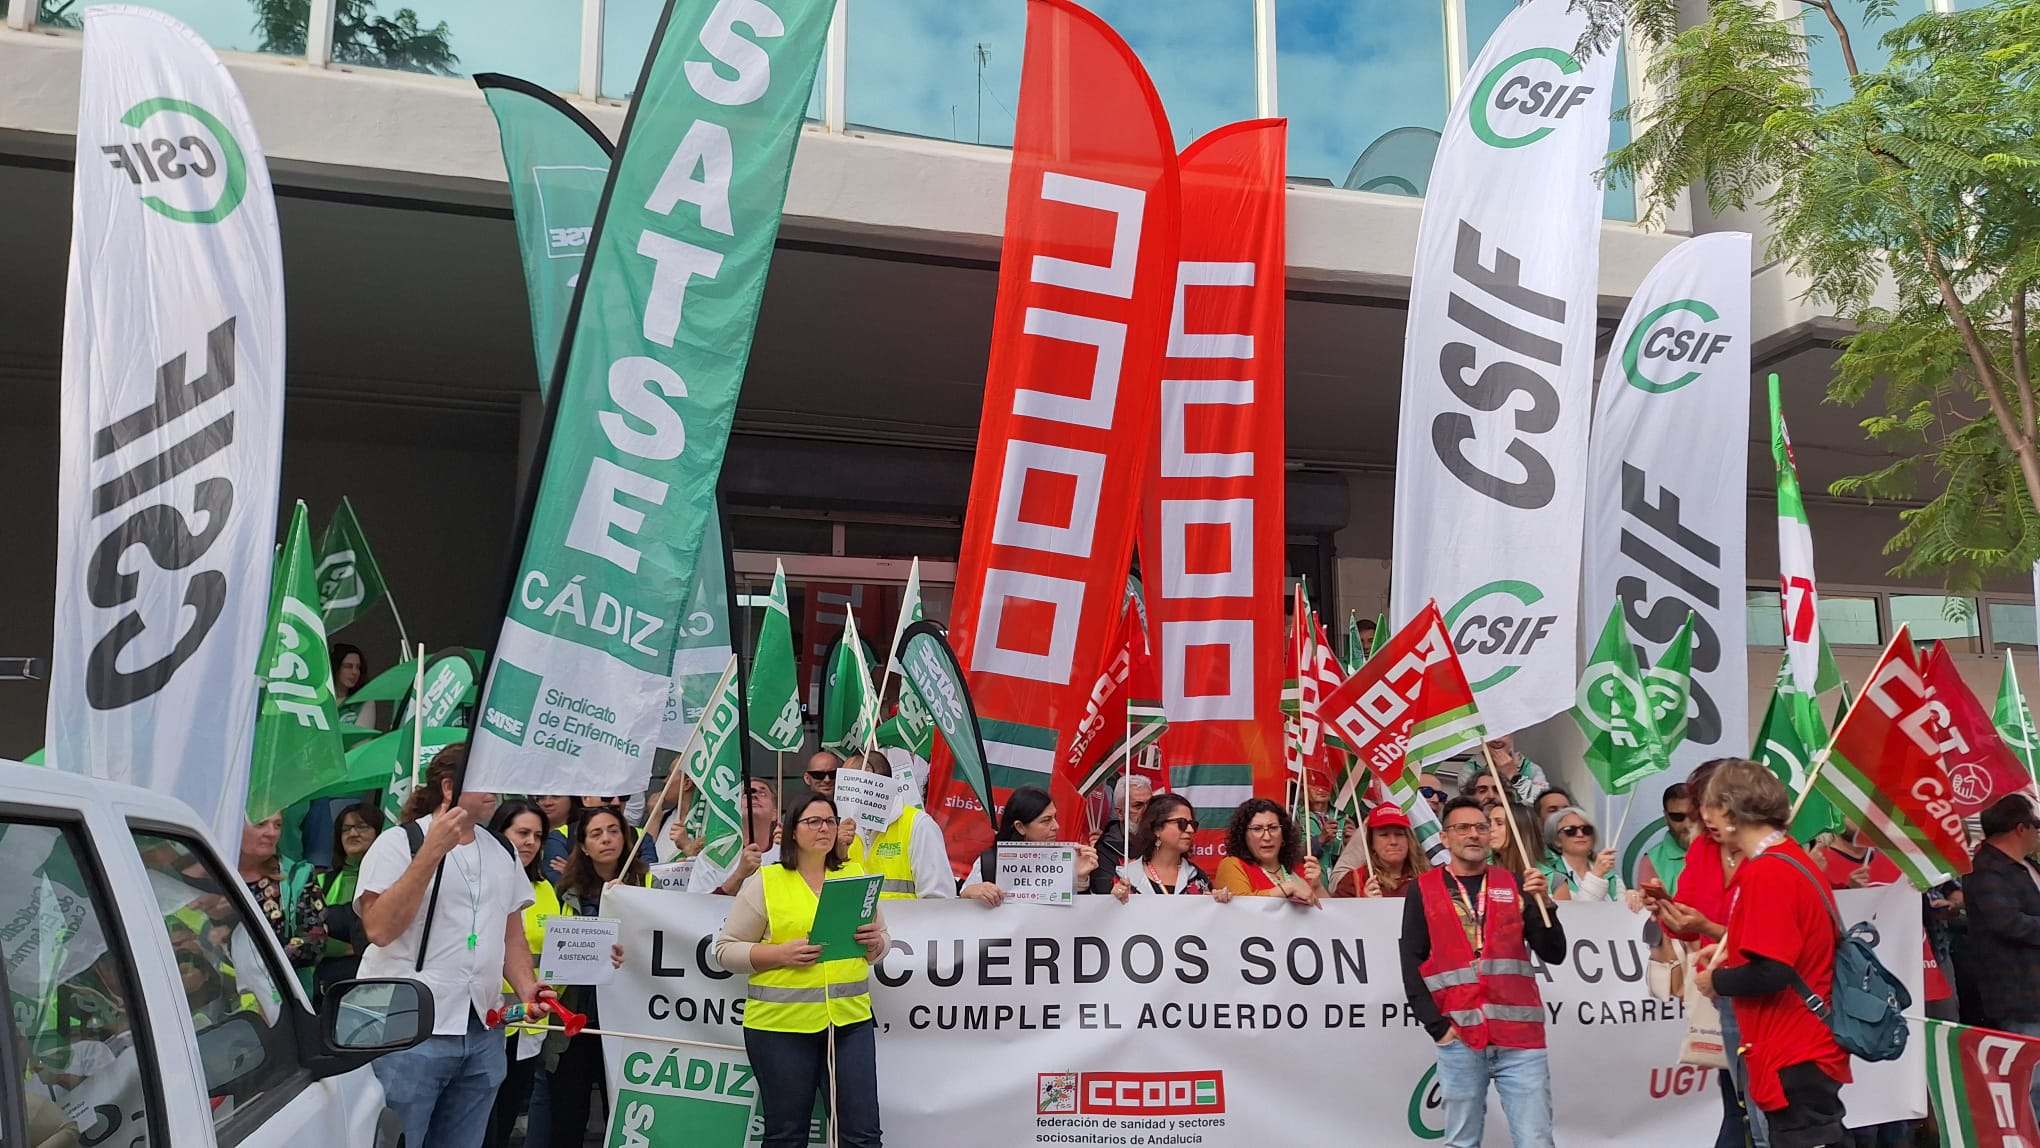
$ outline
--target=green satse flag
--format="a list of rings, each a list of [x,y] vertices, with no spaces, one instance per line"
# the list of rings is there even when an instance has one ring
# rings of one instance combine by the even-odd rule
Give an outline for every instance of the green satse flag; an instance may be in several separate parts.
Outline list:
[[[859,751],[870,742],[873,729],[865,723],[873,709],[870,682],[865,672],[861,638],[857,636],[853,612],[846,607],[846,626],[843,635],[831,653],[823,693],[820,739],[823,748],[845,755]]]
[[[2011,652],[2007,649],[1993,715],[1993,724],[2011,751],[2028,769],[2030,774],[2040,777],[2035,765],[2035,742],[2032,716],[2016,678],[2011,659]]]
[[[777,564],[749,674],[747,705],[751,738],[763,747],[776,752],[799,751],[804,738],[795,659],[783,566]]]
[[[540,397],[547,397],[576,284],[582,269],[611,161],[612,146],[597,127],[558,95],[523,80],[492,73],[474,76],[496,118],[525,279]]]
[[[647,54],[594,229],[550,403],[550,436],[534,509],[483,699],[468,781],[478,789],[563,793],[630,793],[648,784],[681,618],[699,561],[784,205],[788,176],[835,0],[778,0],[772,5],[669,3]]]
[[[258,664],[262,680],[246,806],[250,821],[260,821],[314,794],[345,773],[345,756],[338,729],[338,716],[325,628],[320,612],[306,506],[297,502],[273,577],[268,626]]]
[[[1695,616],[1689,611],[1687,620],[1654,665],[1646,669],[1644,675],[1646,692],[1651,702],[1651,715],[1668,758],[1683,742],[1688,729],[1691,685],[1691,669]]]
[[[703,819],[699,835],[706,841],[701,855],[713,865],[724,870],[733,866],[744,845],[741,800],[743,769],[739,721],[740,702],[737,688],[736,657],[732,655],[708,702],[687,746],[683,749],[676,765],[695,784]]]
[[[327,632],[336,632],[368,613],[387,594],[386,585],[349,499],[343,497],[322,535],[317,561],[316,584],[317,599]]]
[[[1665,770],[1669,765],[1668,753],[1654,721],[1642,671],[1620,606],[1617,602],[1610,613],[1578,685],[1573,717],[1588,741],[1584,762],[1608,795],[1626,794],[1640,779]]]
[[[1782,665],[1752,751],[1752,758],[1768,767],[1796,798],[1804,789],[1816,748],[1826,745],[1827,737],[1815,700],[1795,691],[1788,662]],[[1817,792],[1807,796],[1790,830],[1795,840],[1809,842],[1821,833],[1840,828],[1841,821],[1826,798]]]
[[[902,676],[927,704],[932,719],[952,757],[951,776],[966,782],[990,822],[996,820],[983,738],[964,674],[939,625],[925,620],[912,626],[902,643]]]

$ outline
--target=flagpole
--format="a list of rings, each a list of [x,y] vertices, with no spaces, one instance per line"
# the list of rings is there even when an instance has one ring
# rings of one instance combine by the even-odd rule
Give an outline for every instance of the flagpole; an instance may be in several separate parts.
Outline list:
[[[389,590],[385,582],[383,593],[390,609],[395,625],[399,631],[400,643],[407,656],[411,647],[405,627],[395,603],[393,594]]]
[[[1509,818],[1514,829],[1512,789],[1501,777],[1487,742],[1484,738],[1481,743],[1481,751],[1488,770],[1496,782],[1506,814]],[[1526,873],[1534,868],[1521,833],[1511,832],[1512,841],[1516,847],[1521,862]],[[1539,897],[1537,903],[1544,925],[1548,928],[1552,923],[1547,897]]]
[[[1805,803],[1813,791],[1816,779],[1828,761],[1833,743],[1831,738],[1829,744],[1821,749],[1815,756],[1807,774],[1803,788],[1796,797],[1787,819],[1788,829],[1795,822]]]
[[[422,734],[421,707],[424,678],[424,649],[421,643],[417,648],[414,663],[414,688],[412,692],[412,706],[411,723],[413,727],[413,747],[411,777],[411,786],[414,792],[420,783],[421,772],[419,759],[422,755]]]
[[[1635,795],[1634,789],[1627,795],[1629,799],[1619,820],[1614,833],[1607,843],[1607,847],[1617,848],[1634,805]]]

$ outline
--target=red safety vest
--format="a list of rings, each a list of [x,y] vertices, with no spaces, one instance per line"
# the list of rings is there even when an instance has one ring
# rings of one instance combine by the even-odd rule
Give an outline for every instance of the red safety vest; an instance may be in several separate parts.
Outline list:
[[[1477,1050],[1489,1047],[1544,1049],[1546,1013],[1523,931],[1522,894],[1515,878],[1504,869],[1489,867],[1482,891],[1485,921],[1482,951],[1477,958],[1455,906],[1457,899],[1442,868],[1430,869],[1419,877],[1431,942],[1429,958],[1419,967],[1425,984],[1442,1015],[1455,1026],[1467,1047]]]

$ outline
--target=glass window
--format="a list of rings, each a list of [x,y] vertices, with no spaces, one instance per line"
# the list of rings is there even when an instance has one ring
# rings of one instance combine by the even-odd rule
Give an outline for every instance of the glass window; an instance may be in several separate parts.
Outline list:
[[[1849,35],[1850,49],[1862,74],[1881,71],[1889,62],[1889,53],[1880,43],[1882,37],[1903,22],[1931,9],[1931,0],[1897,0],[1894,19],[1873,19],[1866,17],[1863,4],[1845,1],[1835,6]],[[1826,103],[1840,102],[1852,93],[1848,70],[1832,25],[1824,12],[1808,5],[1801,16],[1808,39],[1809,78]]]
[[[1822,595],[1818,606],[1823,634],[1831,646],[1852,645],[1876,646],[1881,643],[1876,597]],[[1754,647],[1781,648],[1785,645],[1779,591],[1750,589],[1746,593],[1747,644]]]
[[[601,95],[614,99],[631,99],[639,80],[651,40],[666,0],[605,0],[603,34]],[[827,65],[825,59],[818,67],[807,111],[807,119],[817,121],[822,118],[823,80]],[[579,87],[576,80],[570,87]]]
[[[187,24],[216,50],[303,56],[306,50],[306,4],[287,0],[140,0],[140,6],[162,11]],[[80,27],[85,0],[66,3],[61,0],[42,0],[38,13],[38,24],[75,28]]]
[[[1938,640],[1970,645],[1981,634],[1976,599],[1968,597],[1952,597],[1939,595],[1893,594],[1890,599],[1892,626],[1907,625],[1911,638],[1917,643]]]
[[[1393,4],[1358,5],[1348,0],[1283,0],[1277,7],[1276,36],[1279,110],[1289,119],[1289,169],[1292,180],[1393,194],[1420,195],[1424,192],[1448,107],[1443,12],[1437,0],[1408,0]]]
[[[159,1089],[144,1032],[130,1026],[141,1015],[133,971],[118,943],[118,922],[101,899],[88,850],[74,831],[52,825],[11,821],[0,824],[0,950],[4,952],[6,984],[24,1076],[22,1082],[29,1128],[51,1132],[50,1143],[149,1145],[158,1120]],[[67,1122],[76,1132],[63,1134]]]
[[[1995,647],[2015,646],[2033,647],[2040,636],[2040,626],[2036,626],[2036,609],[2033,604],[2001,601],[1990,601],[1986,605],[1990,642]]]
[[[379,0],[375,3],[337,5],[333,55],[335,62],[455,76],[501,71],[549,89],[571,93],[578,88],[581,5],[563,0]],[[255,0],[263,7],[278,0]]]
[[[1213,128],[1256,116],[1253,0],[1090,0],[1085,5],[1109,24],[1131,47],[1148,73],[1166,110],[1175,144],[1179,151]]]
[[[855,0],[848,5],[847,119],[851,125],[890,132],[1004,147],[1012,145],[1024,40],[1025,5],[1001,0]]]
[[[262,1094],[301,1079],[291,1029],[291,1013],[280,971],[261,935],[269,929],[266,921],[247,919],[231,889],[239,880],[218,870],[196,846],[182,839],[138,831],[134,839],[149,873],[198,1037],[204,1076],[217,1127],[228,1125],[234,1114]],[[234,1128],[220,1127],[222,1143],[232,1143]]]

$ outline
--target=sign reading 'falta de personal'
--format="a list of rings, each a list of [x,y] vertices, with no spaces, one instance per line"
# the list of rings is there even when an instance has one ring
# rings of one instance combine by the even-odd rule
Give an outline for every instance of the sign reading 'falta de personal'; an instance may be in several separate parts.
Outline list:
[[[523,791],[624,794],[645,786],[665,710],[676,645],[737,400],[780,217],[792,156],[833,7],[827,0],[719,0],[714,4],[668,5],[636,92],[568,326],[569,349],[552,393],[556,420],[531,527],[484,698],[469,785]]]

